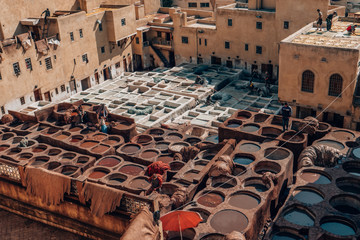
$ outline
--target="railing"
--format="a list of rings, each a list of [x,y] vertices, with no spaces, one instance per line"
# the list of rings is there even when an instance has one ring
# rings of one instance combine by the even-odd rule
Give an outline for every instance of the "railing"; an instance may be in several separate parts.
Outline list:
[[[172,46],[172,41],[169,41],[161,39],[153,39],[152,42],[152,44],[163,45],[168,46]]]

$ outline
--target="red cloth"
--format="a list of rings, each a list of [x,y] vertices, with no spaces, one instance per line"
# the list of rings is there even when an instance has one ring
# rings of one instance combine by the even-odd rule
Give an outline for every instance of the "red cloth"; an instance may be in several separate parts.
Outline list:
[[[170,166],[166,163],[164,163],[161,161],[157,161],[149,165],[146,171],[146,172],[148,176],[152,176],[154,174],[159,174],[163,175],[167,170],[170,170]]]
[[[350,32],[352,28],[350,24],[347,28],[347,32],[348,30]]]

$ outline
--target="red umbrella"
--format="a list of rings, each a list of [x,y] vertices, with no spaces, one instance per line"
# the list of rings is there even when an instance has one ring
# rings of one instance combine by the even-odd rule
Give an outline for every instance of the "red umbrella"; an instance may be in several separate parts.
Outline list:
[[[162,222],[162,226],[164,231],[177,231],[181,233],[183,230],[195,227],[203,220],[199,214],[200,213],[188,211],[184,211],[178,210],[180,211],[174,211],[167,214],[161,217],[160,219]]]

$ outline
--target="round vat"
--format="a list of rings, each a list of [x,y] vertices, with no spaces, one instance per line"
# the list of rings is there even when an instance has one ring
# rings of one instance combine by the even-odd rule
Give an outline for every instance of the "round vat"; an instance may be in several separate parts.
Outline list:
[[[290,156],[290,152],[288,150],[280,148],[269,148],[265,150],[264,157],[271,160],[282,160]]]
[[[116,157],[105,157],[98,161],[97,165],[100,166],[110,167],[114,167],[121,163],[121,159],[120,159]]]
[[[84,129],[80,131],[81,136],[82,135],[86,135],[89,134],[94,133],[94,131],[90,129]]]
[[[184,140],[184,141],[188,143],[192,146],[193,146],[198,143],[202,141],[200,138],[194,137],[189,137]]]
[[[84,128],[81,126],[76,126],[74,127],[69,129],[70,132],[77,132],[82,130]]]
[[[9,148],[10,146],[11,145],[7,145],[3,144],[4,145],[0,145],[0,152],[1,152]]]
[[[42,165],[47,162],[48,162],[50,158],[46,156],[38,156],[40,157],[36,157],[32,163],[31,165],[33,166],[37,166]]]
[[[343,194],[342,195],[338,195],[331,198],[330,201],[329,200],[331,206],[340,212],[348,214],[359,214],[360,212],[360,202],[359,198],[356,197],[351,195]]]
[[[107,178],[107,183],[111,185],[119,185],[127,180],[127,176],[123,175],[124,174],[115,173],[110,175]]]
[[[215,207],[222,203],[224,200],[224,196],[221,194],[217,192],[208,192],[210,193],[204,192],[202,196],[197,199],[197,202],[202,205],[208,207]]]
[[[185,164],[184,162],[178,161],[174,161],[169,164],[171,169],[171,171],[177,171],[181,169]]]
[[[105,176],[109,173],[109,170],[100,168],[96,168],[89,174],[88,178],[97,179],[99,179]]]
[[[235,187],[237,184],[236,180],[233,178],[231,177],[221,176],[219,177],[214,177],[212,178],[212,182],[211,186],[215,188],[221,188],[226,189]]]
[[[320,222],[320,227],[324,230],[335,235],[342,236],[351,236],[355,235],[356,231],[354,225],[355,224],[352,224],[350,220],[342,219],[344,218],[339,219],[338,217],[331,217],[325,219]]]
[[[84,164],[88,162],[89,161],[89,157],[84,156],[80,156],[80,158],[79,156],[76,162],[78,164]]]
[[[131,142],[142,145],[144,146],[149,144],[154,141],[154,139],[151,135],[143,134],[142,135],[138,135],[132,138],[131,141]]]
[[[237,128],[241,126],[242,125],[242,121],[240,120],[232,119],[228,121],[225,125],[226,127],[231,128]]]
[[[305,136],[301,133],[300,133],[293,131],[288,131],[284,133],[282,137],[284,140],[294,142],[302,142],[305,138]]]
[[[260,128],[260,126],[255,124],[248,124],[244,125],[241,129],[241,131],[248,132],[255,132],[259,130]]]
[[[243,166],[236,164],[235,165],[233,169],[232,175],[237,176],[239,176],[245,173],[246,172],[246,168]]]
[[[331,181],[329,177],[325,175],[325,173],[318,171],[303,171],[302,173],[301,171],[300,178],[301,178],[307,182],[309,183],[320,184],[327,184],[331,183]]]
[[[205,160],[197,160],[199,161],[195,161],[194,168],[196,170],[201,171],[209,162]]]
[[[236,114],[236,119],[246,120],[247,119],[251,118],[252,114],[249,112],[245,111],[241,111]]]
[[[158,157],[157,160],[157,161],[161,161],[165,163],[169,163],[173,161],[173,157],[170,155],[162,155]]]
[[[261,174],[261,175],[267,172],[269,172],[275,174],[279,173],[281,170],[281,166],[278,164],[274,162],[267,161],[263,161],[256,164],[255,169],[254,169],[257,174]]]
[[[11,133],[4,133],[1,137],[1,139],[5,141],[6,140],[10,138],[15,136],[15,134]]]
[[[349,162],[345,162],[343,165],[343,169],[350,174],[355,176],[360,177],[360,162],[356,161],[351,161]]]
[[[319,130],[325,132],[330,130],[331,129],[331,125],[327,123],[321,122],[319,124]]]
[[[55,133],[59,131],[59,129],[53,128],[48,128],[50,129],[46,129],[42,132],[46,135],[50,135]]]
[[[245,180],[244,186],[248,189],[252,191],[263,192],[269,190],[270,186],[270,185],[265,185],[261,178],[249,178]]]
[[[126,165],[120,168],[119,171],[119,172],[130,175],[135,176],[139,175],[143,170],[144,172],[144,168],[140,166],[136,165],[135,165],[129,164],[131,165]]]
[[[284,219],[291,223],[303,226],[313,226],[314,224],[314,219],[306,210],[295,207],[293,207],[286,211],[285,216],[284,214]]]
[[[223,210],[219,212],[218,212],[214,215],[210,221],[210,224],[213,229],[220,233],[231,233],[232,231],[236,231],[240,232],[244,230],[248,225],[248,220],[246,216],[242,213],[238,211],[234,210]]]
[[[20,153],[22,150],[21,148],[16,147],[14,148],[9,149],[9,150],[6,155],[12,155]]]
[[[57,168],[62,164],[58,162],[51,162],[47,165],[47,169],[49,170],[53,170]]]
[[[353,149],[352,153],[354,156],[355,157],[359,159],[360,159],[360,148],[357,148]]]
[[[206,160],[212,160],[215,156],[218,153],[215,151],[210,150],[207,150],[203,151],[198,154],[198,158]]]
[[[360,194],[360,180],[355,178],[347,177],[341,177],[336,180],[336,184],[338,188],[345,192],[353,193],[356,194]]]
[[[345,146],[340,142],[333,140],[321,140],[317,142],[316,141],[315,145],[324,145],[335,148],[339,150],[341,150],[345,148]]]
[[[123,143],[124,141],[124,139],[122,137],[118,136],[109,136],[109,137],[103,140],[102,143],[109,145],[119,145]]]
[[[78,167],[74,166],[69,166],[71,165],[62,167],[61,172],[63,174],[69,176],[73,175],[78,169]]]
[[[150,136],[151,135],[155,137],[158,137],[164,135],[165,131],[163,129],[159,128],[152,128],[154,129],[150,129],[148,132]]]
[[[64,132],[64,131],[60,133],[55,135],[54,138],[61,141],[66,139],[72,134],[68,132]]]
[[[74,153],[70,153],[68,152],[63,154],[58,158],[61,160],[70,160],[76,157],[76,154]]]
[[[110,146],[105,145],[101,144],[98,144],[98,145],[91,149],[91,152],[100,154],[105,152],[110,149]]]
[[[140,178],[136,178],[131,181],[129,185],[131,188],[136,189],[144,190],[148,188],[149,188],[150,184],[147,180],[146,178],[138,177]]]
[[[332,135],[335,139],[344,140],[350,140],[354,138],[355,138],[355,136],[352,132],[344,130],[337,130],[333,131],[329,134]]]
[[[256,195],[249,192],[237,192],[230,196],[229,201],[228,203],[232,206],[243,209],[252,209],[256,207],[260,204],[260,197]]]
[[[190,145],[189,143],[185,142],[174,142],[176,143],[171,143],[169,146],[169,150],[173,152],[179,152],[185,147],[189,147]]]
[[[12,140],[12,144],[16,144],[20,142],[23,138],[24,137],[14,137]]]
[[[295,190],[293,194],[294,198],[300,202],[311,205],[319,203],[323,201],[324,199],[323,194],[320,194],[320,192],[313,189],[307,188],[299,188]]]
[[[63,151],[61,149],[53,148],[51,150],[50,148],[47,154],[50,156],[55,156],[61,153]]]
[[[238,164],[244,165],[248,165],[255,161],[255,157],[253,155],[245,154],[236,154],[234,158],[233,159],[234,162]]]
[[[22,153],[18,156],[18,160],[27,160],[31,158],[32,156],[33,158],[33,154],[31,153]]]
[[[135,154],[139,152],[141,148],[141,146],[137,144],[129,143],[124,145],[123,145],[120,150],[124,153],[127,154]]]
[[[261,123],[265,121],[269,118],[269,115],[263,114],[256,114],[254,117],[254,122]]]
[[[245,143],[241,145],[240,144],[239,150],[243,151],[244,152],[256,152],[260,150],[262,148],[258,145],[253,143]]]
[[[85,141],[79,145],[81,146],[79,147],[86,148],[91,148],[97,145],[99,142],[95,141]]]
[[[32,152],[36,153],[45,151],[47,148],[47,146],[45,145],[39,145],[35,147],[32,149]]]
[[[165,136],[165,140],[172,141],[180,141],[183,137],[183,135],[179,133],[175,132],[171,132],[169,133]]]
[[[168,151],[170,143],[171,142],[160,141],[162,142],[158,142],[155,144],[155,148],[160,150],[160,151],[164,153]]]
[[[91,139],[98,141],[101,141],[107,138],[107,135],[106,134],[98,133],[99,134],[93,134],[95,135],[91,136],[90,140]]]
[[[149,149],[144,151],[140,154],[141,159],[142,158],[147,159],[151,159],[158,156],[159,154],[160,156],[160,151],[155,149]]]
[[[261,133],[261,135],[266,137],[273,138],[277,138],[282,132],[283,131],[277,128],[271,127],[263,127]]]
[[[79,135],[74,135],[76,136],[72,136],[70,140],[70,142],[75,143],[82,141],[84,138],[83,136]]]

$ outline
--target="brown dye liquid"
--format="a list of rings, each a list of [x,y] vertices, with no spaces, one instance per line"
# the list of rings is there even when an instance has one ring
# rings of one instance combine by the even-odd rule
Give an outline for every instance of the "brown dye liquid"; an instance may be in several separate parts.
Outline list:
[[[96,171],[92,172],[89,176],[89,178],[98,179],[103,177],[108,173],[101,171]]]
[[[106,138],[108,136],[100,134],[95,134],[97,135],[92,136],[92,139],[95,140],[100,141]]]
[[[81,130],[83,129],[79,127],[75,127],[68,130],[71,132],[76,132]]]
[[[117,141],[115,140],[106,140],[102,142],[109,145],[113,145],[117,143]]]
[[[0,151],[3,151],[9,148],[8,146],[0,146]]]
[[[256,198],[248,194],[242,193],[240,194],[238,194],[231,197],[229,201],[229,204],[235,207],[241,208],[244,209],[251,209],[257,207],[259,204],[259,200]]]
[[[289,135],[285,135],[282,137],[286,140],[289,140],[295,142],[301,142],[304,138],[302,136],[294,135],[296,134],[292,135],[288,134]]]
[[[129,154],[137,152],[140,148],[139,146],[133,145],[128,145],[124,147],[123,146],[122,151],[125,153],[129,153]]]
[[[80,146],[84,148],[90,148],[98,144],[97,142],[85,142],[80,145]]]
[[[82,140],[83,139],[77,138],[73,138],[69,141],[72,142],[78,142]]]
[[[117,163],[118,165],[120,161],[118,159],[109,157],[107,158],[105,158],[98,163],[98,165],[103,166],[109,167],[113,167],[117,165]]]
[[[210,224],[217,232],[224,233],[229,233],[233,231],[237,231],[240,232],[246,228],[248,224],[248,220],[245,215],[238,211],[232,210],[224,210],[215,214],[213,218],[211,220]]]
[[[161,156],[159,157],[158,157],[157,161],[161,161],[165,163],[169,163],[173,161],[173,157],[169,156]]]
[[[139,178],[140,179],[135,179],[130,183],[130,187],[131,187],[135,189],[145,189],[149,187],[149,181],[148,183],[145,179]]]
[[[56,135],[56,139],[61,140],[65,139],[70,136],[62,134],[57,136]]]
[[[91,150],[96,153],[102,153],[108,150],[109,148],[108,146],[100,145],[99,145]]]
[[[199,198],[197,201],[200,204],[209,207],[215,207],[224,201],[224,197],[219,194],[215,193],[209,193]]]
[[[241,119],[239,120],[248,119],[248,117],[247,116],[239,115],[241,116],[237,116],[236,119]]]
[[[129,166],[125,166],[120,169],[119,172],[125,173],[126,174],[135,176],[140,174],[143,170],[144,169],[138,166],[132,165],[127,165]]]
[[[141,156],[142,158],[149,159],[157,156],[159,154],[155,151],[146,151],[142,153]]]
[[[45,148],[34,148],[33,151],[34,153],[41,152],[45,150]]]

